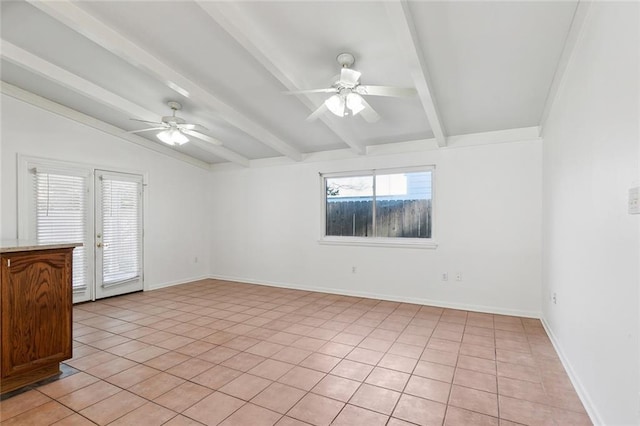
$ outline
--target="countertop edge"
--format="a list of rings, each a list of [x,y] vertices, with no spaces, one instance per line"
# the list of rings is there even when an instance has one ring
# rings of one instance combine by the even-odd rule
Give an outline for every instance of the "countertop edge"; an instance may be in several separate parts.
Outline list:
[[[60,243],[46,244],[28,243],[26,244],[16,244],[4,246],[0,246],[0,254],[9,253],[32,251],[50,250],[57,249],[72,248],[79,247],[83,246],[83,243]]]

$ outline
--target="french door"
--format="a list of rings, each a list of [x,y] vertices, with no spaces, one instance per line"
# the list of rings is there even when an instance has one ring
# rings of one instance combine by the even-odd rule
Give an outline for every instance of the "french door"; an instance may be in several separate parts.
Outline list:
[[[142,272],[142,177],[137,175],[118,173],[108,171],[96,170],[95,175],[95,272],[95,299],[127,293],[143,289]]]
[[[22,212],[20,216],[26,219],[27,227],[21,231],[22,238],[33,239],[40,243],[82,242],[83,246],[75,249],[73,256],[73,303],[98,299],[136,291],[143,289],[143,195],[143,179],[141,175],[64,166],[28,162],[27,169],[31,180],[30,191],[25,187],[26,193],[32,193],[25,203],[21,203]]]

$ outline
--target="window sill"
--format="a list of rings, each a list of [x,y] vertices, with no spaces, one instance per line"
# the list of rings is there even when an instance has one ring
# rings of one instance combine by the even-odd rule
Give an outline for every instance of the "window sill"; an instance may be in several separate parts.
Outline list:
[[[411,238],[384,238],[362,237],[324,237],[317,241],[319,244],[326,245],[356,246],[373,247],[395,247],[404,248],[427,249],[436,249],[439,245],[432,240],[417,239]]]

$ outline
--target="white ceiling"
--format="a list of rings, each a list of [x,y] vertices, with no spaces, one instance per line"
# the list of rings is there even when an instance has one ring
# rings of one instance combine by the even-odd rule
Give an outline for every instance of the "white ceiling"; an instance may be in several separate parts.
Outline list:
[[[548,2],[306,1],[222,1],[93,1],[89,2],[1,1],[1,80],[127,131],[147,127],[129,118],[157,121],[171,112],[165,102],[176,99],[185,107],[177,115],[208,128],[202,132],[222,142],[222,147],[198,140],[174,149],[210,164],[230,161],[247,166],[249,160],[285,156],[297,161],[310,153],[348,148],[361,155],[369,146],[435,138],[440,146],[456,135],[539,126],[577,7],[577,1]],[[312,123],[304,119],[328,97],[324,94],[285,96],[284,91],[329,86],[340,69],[334,58],[341,52],[354,53],[363,84],[415,87],[418,93],[414,98],[366,98],[382,118],[372,125],[359,117],[338,118],[328,112]],[[138,135],[160,145],[153,131]]]

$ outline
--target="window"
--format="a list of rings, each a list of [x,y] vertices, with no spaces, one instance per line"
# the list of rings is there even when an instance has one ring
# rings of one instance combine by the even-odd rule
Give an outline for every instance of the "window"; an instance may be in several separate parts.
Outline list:
[[[358,172],[322,175],[324,218],[323,242],[343,243],[410,244],[419,244],[430,243],[432,238],[432,199],[433,167],[414,168],[387,170],[374,170]]]

